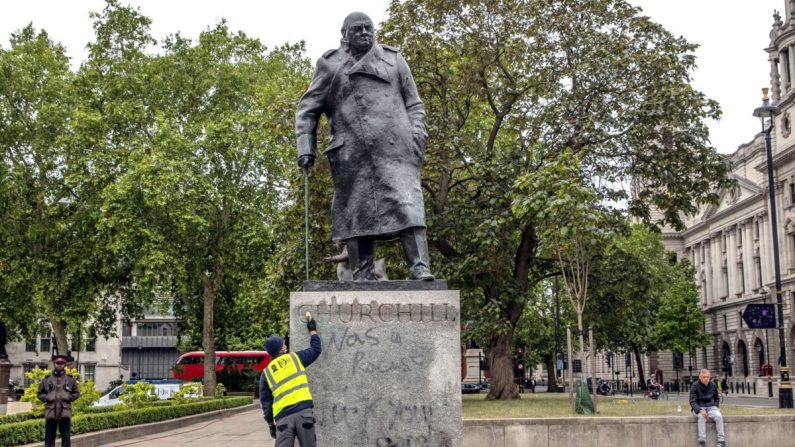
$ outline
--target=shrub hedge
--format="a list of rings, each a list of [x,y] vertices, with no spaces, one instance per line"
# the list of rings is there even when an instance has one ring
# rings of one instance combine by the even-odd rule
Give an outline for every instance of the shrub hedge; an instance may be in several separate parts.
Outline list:
[[[72,419],[72,435],[108,429],[156,422],[217,410],[236,407],[251,404],[253,400],[249,397],[233,397],[208,400],[180,405],[163,405],[151,406],[139,409],[76,415]],[[44,441],[44,424],[42,419],[32,419],[19,422],[0,424],[0,446],[7,447]]]
[[[8,415],[0,415],[0,424],[19,422],[31,419],[38,417],[30,412],[24,412]]]

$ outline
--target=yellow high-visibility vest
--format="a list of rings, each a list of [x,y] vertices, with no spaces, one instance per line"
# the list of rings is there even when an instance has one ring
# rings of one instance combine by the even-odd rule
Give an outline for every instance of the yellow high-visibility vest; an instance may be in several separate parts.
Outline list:
[[[282,355],[271,360],[267,368],[264,369],[266,379],[273,395],[272,409],[274,418],[286,407],[302,402],[312,400],[305,369],[297,355],[294,352],[287,355]]]

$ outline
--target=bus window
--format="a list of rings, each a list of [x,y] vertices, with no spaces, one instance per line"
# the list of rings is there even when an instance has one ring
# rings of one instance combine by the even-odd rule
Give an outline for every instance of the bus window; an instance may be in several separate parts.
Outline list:
[[[182,365],[195,364],[203,363],[203,357],[191,356],[193,357],[183,357],[179,359],[178,364]]]

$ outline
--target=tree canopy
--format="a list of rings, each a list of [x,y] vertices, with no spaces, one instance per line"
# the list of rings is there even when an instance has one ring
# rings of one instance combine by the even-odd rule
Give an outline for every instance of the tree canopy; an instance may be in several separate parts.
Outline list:
[[[509,354],[512,336],[528,300],[532,285],[557,272],[556,263],[545,254],[544,223],[512,212],[512,205],[525,194],[515,188],[520,180],[540,175],[546,167],[563,162],[562,155],[569,152],[581,160],[579,171],[598,201],[620,203],[628,216],[650,224],[681,226],[681,214],[694,211],[698,204],[717,199],[715,191],[726,185],[728,164],[709,144],[705,120],[719,117],[718,105],[690,86],[695,46],[639,14],[639,10],[620,0],[600,0],[588,2],[497,0],[457,1],[392,1],[381,39],[403,49],[428,111],[430,135],[423,178],[431,244],[435,249],[436,269],[464,291],[466,315],[477,321],[489,347],[494,379],[489,398],[514,398]]]

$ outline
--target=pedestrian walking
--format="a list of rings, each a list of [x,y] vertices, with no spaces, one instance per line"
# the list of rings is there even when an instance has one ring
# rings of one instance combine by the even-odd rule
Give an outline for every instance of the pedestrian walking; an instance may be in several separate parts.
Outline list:
[[[52,357],[54,365],[53,371],[42,380],[38,388],[38,398],[46,405],[44,410],[45,426],[45,447],[55,447],[56,430],[60,432],[61,438],[61,447],[71,447],[70,437],[72,410],[71,405],[80,395],[76,379],[64,370],[69,359],[64,355],[56,355]]]

